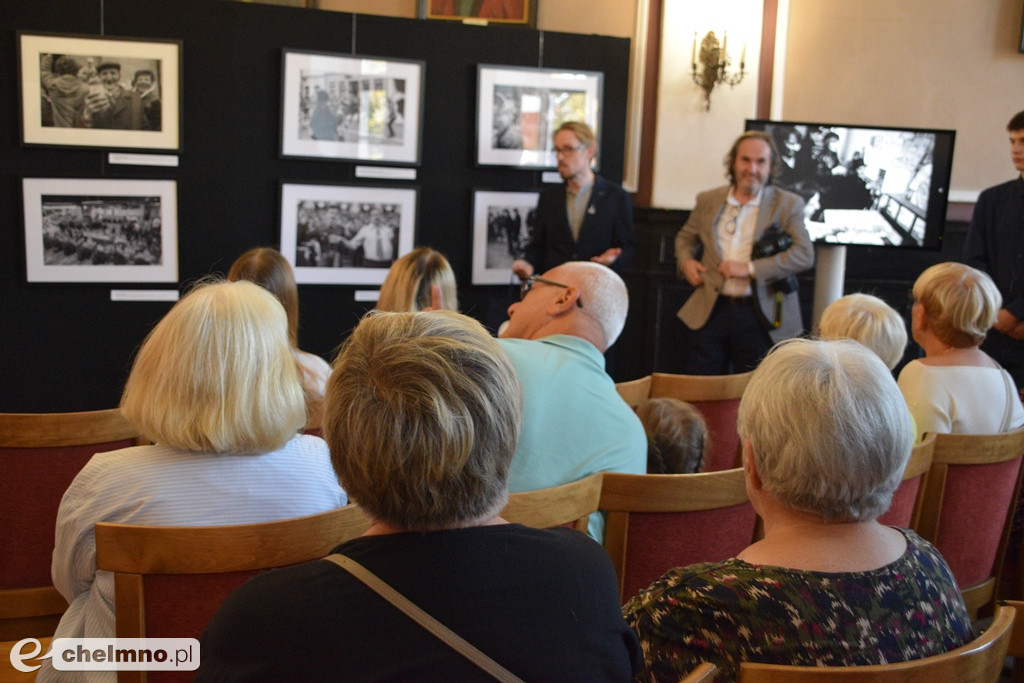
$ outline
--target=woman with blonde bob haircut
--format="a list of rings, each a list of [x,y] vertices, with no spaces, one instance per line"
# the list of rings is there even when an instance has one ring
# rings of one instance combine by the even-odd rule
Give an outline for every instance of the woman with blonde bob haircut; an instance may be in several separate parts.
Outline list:
[[[926,357],[909,362],[900,373],[899,385],[916,423],[918,440],[928,433],[953,433],[976,434],[1005,432],[1024,425],[1024,410],[1010,374],[980,348],[988,330],[993,326],[1002,303],[1001,295],[988,274],[961,263],[947,262],[935,265],[925,270],[914,283],[911,330],[914,339],[924,351]]]
[[[363,536],[342,544],[334,551],[361,565],[522,680],[630,680],[641,660],[636,638],[622,619],[615,575],[605,551],[585,535],[570,529],[537,530],[508,522],[498,516],[507,499],[508,469],[519,439],[522,417],[522,392],[510,361],[478,322],[451,311],[394,313],[375,311],[363,318],[336,358],[326,397],[324,427],[337,474],[355,502],[369,514],[373,525]],[[357,578],[330,562],[319,561],[260,575],[231,595],[210,622],[202,640],[203,660],[198,680],[286,680],[294,676],[295,654],[301,652],[303,677],[312,680],[485,680],[486,674],[408,616],[385,604]],[[340,648],[308,647],[316,643],[344,643]]]
[[[177,303],[147,337],[137,355],[122,397],[122,412],[152,444],[96,454],[77,475],[61,501],[57,517],[52,573],[54,584],[70,604],[54,637],[114,637],[114,590],[112,574],[96,571],[94,525],[99,521],[164,526],[198,526],[254,523],[309,515],[342,506],[348,501],[332,470],[326,445],[321,438],[296,434],[306,419],[302,393],[290,353],[284,309],[271,294],[250,282],[200,284]],[[55,673],[47,663],[39,680],[52,680]]]
[[[641,679],[674,680],[703,660],[717,665],[720,680],[734,680],[741,661],[808,666],[857,666],[905,661],[947,652],[974,638],[970,619],[952,573],[937,550],[910,530],[883,526],[875,519],[887,509],[912,449],[914,428],[891,373],[873,352],[856,342],[794,339],[777,344],[754,372],[741,401],[738,420],[747,490],[752,504],[764,524],[764,536],[731,559],[670,570],[625,606],[624,613],[642,641],[646,659]]]
[[[414,312],[430,308],[458,311],[457,285],[454,273],[447,259],[443,254],[428,247],[418,247],[395,261],[390,268],[385,281],[381,288],[377,306],[378,310],[394,312]],[[439,301],[434,299],[439,295]]]
[[[306,428],[319,428],[326,382],[330,374],[330,366],[322,357],[298,349],[298,291],[293,268],[278,250],[267,247],[258,247],[246,251],[232,264],[227,276],[228,281],[247,280],[261,286],[275,296],[284,308],[287,318],[288,337],[292,356],[299,373],[306,404]]]
[[[883,300],[873,295],[862,293],[854,293],[842,297],[831,303],[823,312],[819,325],[819,336],[823,339],[839,339],[848,338],[858,342],[875,352],[892,371],[902,358],[908,341],[906,326],[902,317]]]

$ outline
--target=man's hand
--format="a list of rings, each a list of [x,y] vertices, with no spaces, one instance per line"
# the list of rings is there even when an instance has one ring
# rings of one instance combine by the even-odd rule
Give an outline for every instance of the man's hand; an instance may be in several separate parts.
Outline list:
[[[1005,334],[1010,337],[1017,340],[1024,340],[1024,322],[1018,322],[1010,331]]]
[[[100,112],[110,107],[110,100],[106,93],[102,92],[90,92],[85,99],[85,110],[91,114]]]
[[[728,278],[736,278],[749,279],[750,275],[749,266],[747,262],[741,262],[733,260],[726,260],[721,262],[719,268],[719,272],[724,276]]]
[[[1015,339],[1021,339],[1021,337],[1014,336],[1014,331],[1019,322],[1016,315],[1015,315],[1005,308],[1000,308],[998,313],[995,314],[995,325],[992,326],[995,330]]]
[[[707,270],[698,260],[690,258],[683,261],[679,267],[679,271],[683,278],[691,285],[695,287],[699,286],[703,284],[703,274]]]
[[[622,252],[622,248],[610,248],[598,256],[591,257],[591,261],[599,263],[606,266],[611,266]]]
[[[511,269],[521,280],[525,280],[534,274],[534,268],[529,262],[523,259],[515,259],[512,264]]]

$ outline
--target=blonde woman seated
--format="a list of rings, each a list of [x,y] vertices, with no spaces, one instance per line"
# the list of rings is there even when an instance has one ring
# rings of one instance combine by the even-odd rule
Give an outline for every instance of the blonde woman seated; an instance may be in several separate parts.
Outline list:
[[[390,268],[385,281],[381,288],[377,306],[378,310],[396,312],[415,312],[427,309],[458,311],[457,287],[454,273],[447,259],[443,254],[428,247],[418,247],[395,261]]]
[[[926,433],[952,433],[979,434],[1004,432],[1024,425],[1024,411],[1010,374],[980,348],[1002,304],[1002,297],[988,274],[960,263],[947,262],[925,269],[913,286],[912,329],[913,339],[924,349],[925,357],[908,363],[899,375],[899,385],[916,423],[918,440]]]
[[[816,341],[800,339],[781,343],[760,363],[742,397],[738,418],[747,488],[752,504],[764,523],[764,537],[730,560],[672,569],[622,608],[641,640],[646,665],[640,679],[674,681],[704,660],[717,664],[720,681],[735,680],[740,661],[814,666],[851,666],[906,661],[952,650],[973,638],[970,620],[952,573],[936,549],[911,531],[880,525],[875,518],[887,509],[912,448],[913,432],[908,412],[890,372],[873,352],[853,341]]]
[[[514,369],[498,345],[476,321],[453,312],[389,313],[376,311],[363,318],[336,360],[327,393],[324,428],[338,475],[353,498],[374,521],[366,535],[340,545],[335,551],[362,565],[437,620],[517,676],[528,681],[628,681],[640,665],[639,644],[621,616],[616,576],[604,548],[583,534],[569,529],[541,530],[508,523],[498,516],[507,500],[508,469],[522,428],[522,393]],[[386,681],[480,681],[495,680],[333,562],[317,561],[260,575],[232,594],[207,626],[202,640],[202,664],[196,681],[373,680]]]
[[[348,502],[332,470],[326,444],[318,437],[297,435],[305,420],[303,395],[291,354],[284,310],[271,294],[250,282],[203,284],[184,296],[148,335],[137,355],[123,393],[120,411],[154,444],[96,454],[71,483],[59,506],[52,569],[53,583],[70,604],[53,637],[115,637],[113,575],[96,569],[94,526],[98,521],[147,525],[197,526],[254,523],[309,515],[342,506]],[[115,680],[114,672],[92,672],[87,679],[79,672],[55,672],[47,659],[38,681],[70,676],[73,680]]]
[[[643,424],[648,443],[647,458],[647,474],[683,474],[700,472],[708,442],[707,428],[702,415],[694,406],[677,398],[649,398],[638,406],[637,415]]]
[[[319,428],[322,410],[322,402],[327,380],[331,370],[329,364],[319,356],[298,349],[298,291],[292,267],[280,252],[272,248],[257,247],[245,252],[232,264],[227,276],[228,281],[246,280],[256,283],[273,294],[281,303],[287,315],[288,333],[292,355],[297,366],[305,397],[307,417],[305,428],[310,429]]]
[[[875,352],[892,371],[902,358],[907,344],[908,336],[903,318],[891,307],[881,299],[872,295],[861,293],[854,293],[842,297],[831,303],[823,312],[819,325],[819,337],[823,339],[839,339],[848,338],[858,342]]]

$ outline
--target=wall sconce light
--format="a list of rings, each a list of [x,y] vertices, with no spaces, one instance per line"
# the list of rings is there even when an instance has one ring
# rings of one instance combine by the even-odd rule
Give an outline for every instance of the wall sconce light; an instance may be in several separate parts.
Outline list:
[[[700,48],[698,53],[697,33],[695,31],[692,52],[692,77],[694,81],[704,92],[705,97],[706,111],[710,111],[710,99],[711,93],[715,86],[721,84],[727,84],[731,87],[741,82],[745,74],[746,40],[744,42],[740,58],[740,67],[738,72],[727,72],[727,68],[732,62],[726,51],[727,41],[727,32],[723,32],[721,44],[713,31],[709,31],[700,42]]]

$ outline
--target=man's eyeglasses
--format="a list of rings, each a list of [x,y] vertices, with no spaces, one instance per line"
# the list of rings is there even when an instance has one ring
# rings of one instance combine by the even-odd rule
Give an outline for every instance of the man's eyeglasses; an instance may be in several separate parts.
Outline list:
[[[723,224],[724,231],[730,236],[734,235],[736,231],[739,212],[740,212],[740,207],[729,204],[727,204],[724,210],[724,216],[725,220]]]
[[[569,156],[574,153],[583,149],[586,148],[586,145],[581,145],[566,147],[556,147],[555,150],[556,156]]]
[[[545,284],[562,288],[569,288],[569,285],[549,280],[535,275],[529,277],[523,281],[520,290],[520,300],[522,301],[530,290],[531,290],[535,282],[539,282]],[[576,301],[577,307],[584,308],[580,297],[577,297]]]

